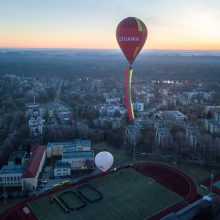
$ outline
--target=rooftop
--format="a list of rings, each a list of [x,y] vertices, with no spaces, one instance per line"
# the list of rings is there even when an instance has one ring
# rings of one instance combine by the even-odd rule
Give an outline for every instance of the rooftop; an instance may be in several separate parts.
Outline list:
[[[74,144],[78,145],[76,146],[81,145],[85,147],[91,147],[91,140],[87,140],[75,139],[74,142]]]
[[[61,145],[70,149],[75,150],[76,147],[81,146],[89,148],[91,147],[91,140],[86,140],[76,139],[73,141],[68,141],[52,142],[48,142],[47,147],[54,146],[61,146]]]
[[[70,152],[64,152],[62,157],[63,159],[74,158],[92,158],[93,160],[94,156],[94,152],[92,151],[74,151]]]
[[[43,155],[45,151],[45,150],[44,146],[40,145],[36,147],[31,149],[32,153],[31,156],[27,165],[27,168],[22,177],[26,178],[29,177],[35,177],[38,171],[40,163],[42,159]]]
[[[59,141],[57,142],[48,142],[47,147],[54,146],[60,146],[61,145],[66,146],[70,146],[74,145],[74,142],[72,141]]]
[[[17,151],[13,152],[13,153],[10,158],[9,161],[14,161],[16,157],[17,158],[18,158],[22,160],[24,157],[25,159],[26,153],[26,151]]]
[[[22,165],[4,165],[1,170],[0,173],[1,174],[22,174],[24,170],[24,166]]]
[[[162,112],[165,114],[168,114],[178,116],[176,117],[182,116],[180,117],[185,117],[185,116],[182,112],[178,111],[173,111],[167,110]]]
[[[71,164],[67,162],[64,162],[60,160],[57,160],[55,164],[54,168],[71,168]]]

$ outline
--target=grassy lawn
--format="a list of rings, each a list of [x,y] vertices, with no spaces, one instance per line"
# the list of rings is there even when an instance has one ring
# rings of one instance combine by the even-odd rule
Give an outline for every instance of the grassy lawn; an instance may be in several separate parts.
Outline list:
[[[94,144],[93,147],[94,151],[95,149],[95,153],[97,153],[101,151],[109,151],[114,157],[114,163],[115,165],[122,164],[124,160],[125,160],[131,157],[131,155],[127,152],[123,150],[118,149],[114,149],[114,148],[109,146],[106,142],[102,142],[104,143]]]
[[[4,203],[4,199],[2,196],[0,199],[0,213],[2,213],[7,209],[13,206],[19,202],[20,202],[26,198],[7,198],[6,203],[5,205]]]
[[[201,184],[202,183],[206,180],[210,178],[210,174],[211,170],[210,169],[199,166],[193,165],[189,165],[185,164],[187,165],[182,165],[178,167],[176,167],[186,172],[197,184]]]
[[[203,184],[206,180],[210,179],[210,176],[213,169],[204,167],[197,165],[189,164],[185,164],[183,163],[179,165],[175,165],[169,162],[162,162],[156,159],[153,159],[147,158],[142,161],[148,162],[152,162],[165,164],[174,167],[175,169],[179,169],[179,170],[184,172],[193,179],[197,186],[198,193],[202,195],[206,195],[208,191],[200,187],[200,184]],[[215,176],[219,176],[220,174],[220,169],[214,169],[214,174]]]
[[[220,188],[220,181],[217,181],[213,183],[214,186]]]
[[[46,219],[64,219],[87,220],[113,220],[121,219],[132,220],[145,219],[182,199],[182,198],[174,193],[151,179],[132,169],[128,168],[115,173],[89,182],[89,184],[93,186],[103,194],[103,199],[97,202],[88,204],[85,208],[75,211],[70,211],[70,213],[65,213],[63,209],[59,205],[55,203],[51,205],[49,197],[33,202],[29,205],[33,211],[37,215],[42,219],[42,215]]]
[[[179,165],[175,165],[170,162],[166,162],[155,159],[146,158],[141,160],[141,161],[146,162],[151,162],[155,163],[168,165],[180,170],[184,172],[192,178],[197,184],[201,184],[202,183],[208,179],[210,178],[211,171],[214,169],[212,169],[208,168],[197,165],[191,164],[182,163]],[[214,171],[215,175],[216,176],[220,175],[220,169],[215,169]]]

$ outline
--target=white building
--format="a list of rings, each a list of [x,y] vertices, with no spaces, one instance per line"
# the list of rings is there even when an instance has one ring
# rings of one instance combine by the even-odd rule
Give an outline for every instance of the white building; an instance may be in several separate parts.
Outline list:
[[[28,156],[27,152],[23,151],[18,151],[13,153],[8,162],[8,165],[3,166],[0,172],[0,186],[3,187],[21,187],[22,190],[32,190],[36,189],[39,175],[42,170],[45,160],[46,155],[44,146],[39,146],[31,148],[30,157]]]
[[[62,160],[57,160],[54,167],[54,176],[55,178],[66,177],[71,175],[71,164],[66,162],[60,161]]]
[[[97,127],[104,128],[108,128],[117,129],[121,127],[121,118],[119,117],[113,117],[115,118],[109,117],[101,117],[97,118],[93,120],[93,124]]]
[[[46,121],[42,118],[38,116],[39,117],[32,117],[28,120],[29,132],[30,136],[33,137],[37,137],[42,135],[43,133],[43,129],[45,122]]]
[[[64,149],[64,151],[62,157],[62,162],[71,164],[71,170],[78,170],[89,169],[93,169],[94,167],[94,152],[92,151],[72,151],[69,149]]]
[[[26,113],[29,119],[28,121],[29,133],[30,137],[37,137],[42,135],[43,133],[43,129],[45,122],[44,117],[43,119],[44,113],[43,108],[41,108],[40,109],[39,104],[35,103],[35,100],[34,103],[29,104],[25,105],[27,106],[27,113]]]
[[[141,112],[144,111],[144,103],[139,102],[135,102],[134,104],[133,102],[133,106],[134,110]]]
[[[158,146],[163,147],[168,147],[171,140],[171,135],[168,128],[157,128],[156,133],[156,141]]]
[[[87,151],[91,150],[91,141],[89,140],[84,140],[76,139],[73,141],[68,141],[52,142],[48,142],[46,149],[46,152],[47,158],[50,158],[54,156],[60,156],[64,153],[63,152],[64,147],[68,147],[76,151]]]
[[[130,144],[134,144],[135,146],[137,142],[138,142],[140,138],[140,128],[136,125],[129,125],[127,128],[126,133],[127,139],[129,143]]]
[[[0,186],[3,187],[16,187],[20,186],[21,188],[22,182],[22,178],[21,178],[23,174],[24,168],[24,166],[22,165],[4,165],[0,171]]]
[[[205,119],[205,126],[206,130],[212,134],[212,135],[215,134],[219,134],[220,132],[220,123],[216,121],[211,119],[212,120]]]
[[[29,158],[26,151],[15,151],[11,156],[8,161],[8,165],[22,165],[26,164],[29,159]]]
[[[42,108],[40,108],[39,104],[38,104],[34,102],[35,103],[31,103],[26,105],[27,109],[26,115],[28,116],[26,117],[38,116],[43,117],[43,115],[44,113]]]
[[[205,111],[206,115],[209,111],[214,111],[212,112],[216,111],[220,111],[220,106],[207,106],[205,107]]]
[[[213,135],[216,134],[220,134],[220,113],[219,111],[215,111],[217,112],[214,112],[214,119],[205,119],[205,129]]]
[[[163,118],[165,119],[179,121],[183,121],[187,119],[187,116],[182,113],[179,111],[163,111],[162,114]]]
[[[200,132],[196,127],[192,126],[187,126],[186,129],[186,138],[188,142],[192,148],[193,149],[196,151],[203,143],[204,141],[202,134]]]
[[[220,123],[220,112],[214,112],[214,118],[217,123]]]
[[[38,146],[31,149],[31,156],[28,163],[25,171],[23,175],[22,176],[22,190],[33,190],[37,188],[38,179],[39,175],[42,170],[45,160],[46,156],[45,147],[41,145]]]

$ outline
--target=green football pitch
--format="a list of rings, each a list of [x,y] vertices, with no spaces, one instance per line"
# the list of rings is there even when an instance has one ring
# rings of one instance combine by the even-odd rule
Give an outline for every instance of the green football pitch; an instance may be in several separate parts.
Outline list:
[[[44,219],[53,220],[57,219],[92,220],[123,220],[121,219],[132,220],[145,219],[173,204],[181,200],[181,197],[153,180],[145,176],[131,168],[127,168],[115,173],[87,182],[98,190],[103,194],[103,199],[93,203],[88,203],[87,206],[79,210],[73,211],[66,213],[59,204],[55,202],[51,205],[50,200],[51,196],[38,200],[32,202],[28,205],[39,219]],[[74,188],[70,188],[69,190],[74,190]]]

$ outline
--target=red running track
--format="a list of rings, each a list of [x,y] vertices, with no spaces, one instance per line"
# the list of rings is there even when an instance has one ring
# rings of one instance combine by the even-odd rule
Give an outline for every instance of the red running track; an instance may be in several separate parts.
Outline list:
[[[191,178],[184,173],[171,167],[164,165],[153,163],[141,163],[139,164],[135,164],[131,166],[127,166],[118,168],[118,170],[125,169],[123,168],[131,167],[136,170],[145,175],[152,178],[157,182],[163,185],[173,191],[177,194],[183,197],[183,200],[165,209],[160,212],[149,218],[149,220],[158,220],[171,212],[176,212],[190,204],[200,198],[200,197],[197,193],[196,185]],[[45,193],[40,196],[33,198],[29,198],[17,204],[4,212],[0,216],[0,220],[38,220],[33,213],[27,214],[23,214],[22,208],[30,202],[34,200],[40,199],[50,194],[63,190],[65,188],[61,188],[49,193]],[[64,187],[68,188],[90,181],[88,180],[99,178],[103,176],[108,175],[108,173],[104,173],[96,175],[84,179],[74,184]]]
[[[147,163],[143,164],[137,164],[133,166],[135,170],[139,171],[143,174],[152,178],[162,185],[163,185],[184,198],[183,200],[171,206],[160,212],[149,218],[151,220],[157,220],[165,216],[171,212],[176,212],[197,200],[202,197],[197,194],[197,190],[196,185],[192,179],[184,173],[178,170],[168,166],[159,164],[151,163]]]

